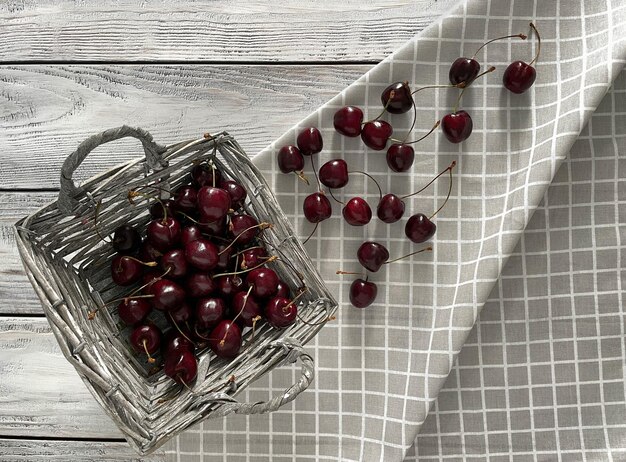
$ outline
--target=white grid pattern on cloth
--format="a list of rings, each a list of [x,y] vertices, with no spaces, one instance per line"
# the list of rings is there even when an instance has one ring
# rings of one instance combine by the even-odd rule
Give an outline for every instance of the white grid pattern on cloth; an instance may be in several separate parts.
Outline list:
[[[309,190],[291,175],[278,174],[274,158],[279,146],[293,143],[299,128],[315,124],[323,132],[325,147],[316,165],[336,156],[365,169],[399,195],[415,191],[453,160],[459,161],[450,203],[437,217],[438,228],[433,255],[420,255],[370,276],[379,284],[379,302],[363,312],[350,307],[347,295],[350,279],[337,279],[335,269],[358,270],[355,251],[364,238],[375,238],[387,246],[394,257],[414,250],[402,233],[406,218],[393,226],[374,221],[361,230],[344,224],[335,203],[333,217],[322,224],[306,248],[341,304],[337,321],[328,324],[307,348],[314,351],[317,375],[309,390],[272,416],[233,416],[202,424],[202,447],[198,427],[187,431],[166,449],[169,460],[279,461],[284,460],[401,460],[411,445],[497,278],[562,160],[618,71],[615,61],[623,58],[624,44],[610,39],[626,35],[625,13],[603,1],[594,2],[594,10],[585,12],[590,30],[581,30],[580,16],[555,18],[555,2],[470,0],[422,33],[255,157],[301,237],[308,235],[312,227],[301,218],[301,203]],[[484,40],[486,29],[490,37],[509,33],[510,28],[526,32],[530,18],[536,21],[542,33],[542,58],[537,66],[539,78],[533,89],[521,97],[510,97],[500,84],[500,73],[512,59],[530,56],[528,42],[494,43],[482,53],[482,62],[499,66],[499,73],[477,81],[465,94],[462,106],[472,112],[475,130],[471,138],[460,147],[450,144],[439,133],[416,146],[416,163],[411,173],[390,174],[382,153],[369,152],[358,140],[342,138],[332,128],[332,114],[344,104],[359,105],[374,114],[381,109],[380,93],[391,81],[408,79],[414,87],[445,82],[449,64],[465,50],[476,49]],[[456,93],[418,93],[418,133],[428,128],[455,103]],[[242,401],[264,400],[293,383],[293,369],[282,368],[259,380],[240,395]],[[448,189],[445,177],[406,207],[413,212],[435,210]],[[582,59],[575,38],[589,34],[587,84],[580,79]],[[362,177],[353,175],[340,200],[367,190]],[[390,116],[397,133],[403,135],[410,122],[410,116]],[[617,32],[610,36],[601,20],[612,14]],[[561,1],[568,12],[583,1]],[[372,205],[377,197],[369,187],[366,197]],[[558,69],[570,78],[558,79]],[[557,24],[561,35],[557,46]],[[557,98],[560,87],[564,96]]]
[[[626,103],[626,71],[622,71],[575,144],[530,222],[520,243],[507,264],[449,378],[405,461],[433,462],[438,461],[621,461],[626,460],[626,350],[624,343],[623,282],[626,272],[621,262],[626,249],[622,244],[626,229],[626,131],[623,120]],[[501,406],[485,398],[484,391],[514,396],[516,402],[528,398],[529,406]],[[461,425],[465,420],[474,421],[477,412],[488,416],[482,427],[472,425],[470,430]],[[519,346],[529,346],[524,359],[515,354],[510,361],[506,351]],[[530,367],[542,367],[546,376],[525,372]],[[486,370],[493,374],[490,382],[476,372]],[[484,440],[468,452],[468,441]],[[529,252],[524,248],[532,241],[539,251]],[[528,281],[532,281],[534,297],[529,296]],[[526,339],[520,338],[519,329],[524,329]],[[534,406],[530,400],[535,394],[538,399]],[[537,335],[531,340],[526,340],[533,331]],[[501,377],[494,374],[497,369],[503,372]]]

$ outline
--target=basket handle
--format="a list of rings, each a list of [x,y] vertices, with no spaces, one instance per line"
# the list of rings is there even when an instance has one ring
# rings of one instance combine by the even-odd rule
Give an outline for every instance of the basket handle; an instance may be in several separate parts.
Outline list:
[[[70,214],[78,204],[76,197],[80,191],[74,183],[72,178],[73,174],[91,151],[100,145],[129,136],[136,138],[142,142],[148,166],[153,169],[165,166],[162,155],[166,148],[155,143],[151,134],[140,128],[136,128],[123,125],[123,126],[107,130],[101,133],[91,136],[80,144],[76,150],[66,158],[61,169],[60,184],[60,190],[58,198],[58,206],[60,211],[65,214]]]
[[[293,400],[301,393],[309,387],[314,377],[314,360],[310,355],[304,352],[302,346],[297,340],[289,338],[284,338],[273,341],[271,346],[280,346],[288,353],[283,362],[294,362],[299,358],[301,362],[301,374],[299,380],[280,394],[267,401],[263,401],[252,403],[242,403],[237,401],[225,393],[216,393],[215,401],[223,401],[222,405],[210,413],[207,418],[216,418],[223,417],[234,412],[237,414],[262,414],[276,411],[285,404]]]

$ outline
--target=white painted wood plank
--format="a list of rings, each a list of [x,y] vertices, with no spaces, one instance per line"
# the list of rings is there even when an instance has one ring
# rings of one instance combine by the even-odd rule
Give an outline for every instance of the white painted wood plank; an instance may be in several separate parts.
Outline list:
[[[95,401],[72,366],[63,357],[45,318],[0,317],[0,419],[0,435],[7,436],[54,437],[61,438],[122,438],[122,434]]]
[[[370,68],[365,65],[299,66],[42,66],[0,66],[0,189],[57,187],[61,163],[85,138],[104,129],[126,124],[141,127],[152,132],[158,142],[168,144],[195,137],[205,132],[217,132],[225,129],[232,133],[249,154],[254,154],[266,146],[294,124],[331,98]],[[140,146],[135,140],[128,140],[99,148],[85,162],[77,174],[82,179],[136,156]]]
[[[12,439],[0,438],[0,462],[47,462],[51,461],[66,462],[119,462],[162,462],[166,459],[163,454],[157,453],[151,456],[139,456],[124,442],[72,441],[47,441],[23,439]]]
[[[365,2],[361,0],[318,0],[306,2],[299,0],[283,0],[279,4],[258,0],[243,1],[221,0],[206,2],[179,0],[79,2],[71,0],[38,0],[34,1],[12,1],[0,3],[0,21],[3,39],[0,43],[0,55],[4,61],[44,60],[89,61],[107,60],[122,61],[182,60],[189,61],[335,61],[380,60],[458,2],[454,0],[374,0]]]

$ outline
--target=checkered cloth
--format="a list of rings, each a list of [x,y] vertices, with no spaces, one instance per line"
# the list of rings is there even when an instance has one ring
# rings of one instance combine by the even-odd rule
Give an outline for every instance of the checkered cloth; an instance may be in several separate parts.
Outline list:
[[[166,447],[168,461],[260,461],[279,460],[388,461],[432,457],[436,460],[485,460],[493,450],[492,460],[512,460],[511,454],[530,454],[530,460],[553,460],[575,432],[565,433],[573,424],[582,445],[596,429],[583,419],[586,402],[594,403],[608,426],[607,397],[623,398],[623,377],[615,378],[616,368],[603,362],[597,377],[579,365],[589,356],[623,361],[623,326],[620,279],[619,234],[616,206],[620,112],[610,105],[608,118],[598,111],[585,135],[578,137],[590,118],[621,69],[626,55],[626,5],[610,0],[581,1],[470,0],[426,30],[255,157],[302,238],[313,229],[302,217],[302,199],[315,189],[277,170],[275,155],[280,146],[293,143],[300,128],[314,124],[322,131],[326,148],[314,159],[318,166],[330,158],[343,157],[353,169],[367,171],[388,191],[401,195],[417,190],[454,160],[458,161],[451,200],[435,219],[438,227],[432,254],[420,254],[369,275],[379,286],[378,302],[364,311],[350,307],[347,294],[351,278],[335,276],[336,269],[360,271],[355,251],[364,239],[374,239],[390,248],[392,258],[419,249],[404,237],[403,226],[410,213],[432,213],[443,200],[449,186],[445,177],[407,203],[406,218],[390,226],[374,220],[364,229],[346,225],[336,204],[333,217],[322,223],[306,249],[342,305],[336,321],[328,324],[308,346],[317,363],[317,376],[309,390],[278,412],[263,416],[234,416],[206,422],[182,434]],[[462,145],[449,144],[439,133],[416,145],[416,162],[410,174],[389,173],[384,153],[370,151],[357,139],[343,138],[332,130],[333,113],[347,103],[364,107],[367,120],[381,112],[380,92],[391,82],[407,79],[413,88],[446,82],[450,63],[459,56],[470,56],[488,38],[527,31],[530,19],[537,24],[543,39],[536,86],[524,95],[514,96],[501,87],[501,72],[514,59],[532,60],[537,39],[504,41],[491,44],[478,55],[481,63],[495,65],[499,70],[474,83],[463,95],[462,106],[474,119],[474,134]],[[459,90],[426,90],[417,94],[417,137],[454,106]],[[297,368],[283,367],[264,377],[239,396],[244,401],[265,400],[297,381]],[[367,178],[353,173],[349,185],[338,194],[340,201],[361,194],[375,207],[379,192]],[[393,124],[396,138],[404,139],[412,115],[384,116]],[[440,392],[469,334],[469,341],[429,421],[427,413]],[[596,183],[610,173],[611,197],[596,192]],[[560,169],[572,146],[588,160],[578,168],[574,157]],[[523,230],[544,197],[545,214],[540,207],[527,234]],[[486,306],[484,323],[472,330],[482,306]],[[607,244],[615,258],[604,261],[600,250]],[[606,446],[610,444],[611,428],[600,426]],[[595,158],[606,154],[611,167],[600,167]],[[556,440],[547,442],[543,428],[551,428]],[[540,441],[553,455],[538,454]],[[558,170],[558,184],[545,193]],[[606,323],[613,328],[608,338],[602,327]],[[579,383],[595,376],[593,387]],[[592,210],[578,214],[578,203]],[[416,448],[412,445],[426,420]],[[497,283],[503,267],[511,255],[502,279]],[[599,319],[606,310],[614,319]],[[579,374],[559,375],[569,368]],[[603,284],[614,292],[605,296]],[[573,176],[579,170],[588,176]]]

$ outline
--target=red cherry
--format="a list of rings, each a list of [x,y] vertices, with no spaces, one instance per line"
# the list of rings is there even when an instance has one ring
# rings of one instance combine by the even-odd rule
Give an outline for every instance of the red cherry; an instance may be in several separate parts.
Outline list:
[[[187,277],[185,287],[190,297],[197,298],[205,297],[211,294],[217,290],[217,284],[209,273],[193,273]]]
[[[332,215],[332,207],[327,197],[319,191],[311,194],[305,198],[303,205],[303,211],[307,220],[312,223],[318,223],[327,219]]]
[[[185,301],[186,294],[183,288],[176,283],[167,279],[158,279],[151,284],[149,291],[150,294],[153,295],[152,302],[153,307],[162,311],[173,311],[180,307]]]
[[[174,310],[169,311],[168,315],[171,319],[171,321],[177,324],[185,323],[191,319],[193,315],[191,307],[186,303],[184,303]]]
[[[202,237],[201,229],[196,225],[191,225],[183,228],[181,232],[181,236],[180,241],[183,246],[190,242],[198,239]]]
[[[188,243],[185,247],[184,252],[186,260],[194,267],[202,271],[210,271],[216,267],[219,259],[218,254],[218,249],[216,245],[206,239],[202,238]]]
[[[371,209],[368,203],[360,197],[355,197],[347,202],[342,210],[343,216],[347,223],[353,226],[363,226],[370,222],[372,215]]]
[[[180,249],[173,249],[164,254],[161,260],[161,268],[165,271],[167,271],[167,276],[173,278],[179,278],[183,277],[187,274],[188,268],[187,259],[186,261],[184,251]]]
[[[364,308],[371,305],[375,301],[377,294],[377,285],[373,282],[364,280],[360,278],[354,281],[350,286],[349,297],[352,305],[358,308]]]
[[[305,162],[301,152],[296,146],[290,145],[280,147],[277,158],[279,169],[284,173],[290,173],[303,170]]]
[[[388,123],[381,120],[366,122],[362,129],[361,136],[362,141],[372,150],[384,150],[389,139],[393,133],[393,127]]]
[[[253,319],[262,314],[262,310],[261,307],[254,297],[242,291],[235,294],[232,300],[232,313],[236,321],[245,326],[251,327],[253,324]]]
[[[144,320],[150,312],[152,308],[148,300],[144,298],[129,298],[131,297],[123,299],[118,306],[118,314],[121,320],[127,324],[132,325],[136,324]]]
[[[178,383],[187,385],[193,382],[197,378],[198,361],[192,351],[185,349],[176,349],[174,350],[170,350],[166,355],[164,363],[164,373],[173,380]]]
[[[268,298],[272,296],[277,292],[278,288],[279,279],[275,271],[269,268],[256,268],[248,273],[246,279],[247,286],[252,286],[252,294],[255,298],[262,299]]]
[[[111,275],[113,280],[117,285],[124,286],[132,285],[134,283],[140,280],[143,273],[143,267],[142,263],[133,257],[121,255],[118,255],[113,258],[111,265]]]
[[[359,136],[361,132],[361,128],[364,116],[362,110],[357,107],[351,106],[345,106],[337,111],[334,116],[334,120],[333,120],[336,131],[345,136],[351,137],[355,137]]]
[[[251,242],[259,233],[259,227],[254,227],[259,225],[258,221],[253,217],[247,214],[240,214],[231,216],[230,231],[234,239],[235,238],[238,245],[245,245]]]
[[[405,226],[405,234],[412,242],[419,243],[425,242],[435,234],[436,230],[436,225],[427,217],[421,212],[410,217]]]
[[[442,119],[441,125],[445,136],[452,143],[460,143],[469,138],[473,128],[473,123],[469,114],[466,111],[463,110],[448,114]]]
[[[534,83],[536,79],[536,71],[534,67],[522,61],[515,61],[507,67],[503,75],[503,84],[507,89],[516,94],[521,94],[528,90]]]
[[[403,172],[408,171],[413,164],[415,155],[413,147],[408,144],[402,144],[394,143],[388,148],[386,158],[388,166],[395,172]]]
[[[413,99],[408,82],[404,81],[405,82],[396,82],[390,85],[382,92],[381,99],[382,103],[386,109],[386,111],[395,114],[407,113],[413,106]]]
[[[222,320],[211,332],[209,341],[211,349],[218,357],[230,359],[236,357],[240,350],[242,341],[241,330],[237,324],[230,320]]]
[[[146,232],[147,239],[150,243],[154,247],[160,251],[164,252],[175,246],[179,242],[181,231],[180,223],[175,219],[168,215],[166,218],[160,218],[152,220],[148,225]]]
[[[247,196],[247,192],[245,188],[239,183],[233,180],[227,180],[220,183],[220,187],[225,190],[230,195],[232,208],[237,209],[243,206],[244,203]]]
[[[166,200],[159,202],[158,201],[151,205],[149,212],[152,218],[156,219],[157,218],[163,218],[165,214],[164,213],[164,208],[168,217],[175,217],[176,208],[173,200]]]
[[[266,249],[262,247],[254,247],[244,251],[241,255],[241,263],[240,265],[242,269],[247,269],[255,267],[263,263],[268,256]]]
[[[357,257],[361,265],[371,272],[377,272],[384,263],[388,261],[389,257],[389,253],[386,247],[376,242],[371,241],[367,241],[362,243],[357,252]]]
[[[161,340],[161,332],[157,327],[152,324],[143,324],[135,327],[130,336],[130,342],[133,348],[138,352],[142,352],[148,355],[149,362],[154,362],[150,355],[156,352],[159,348]]]
[[[230,243],[224,243],[226,242],[218,244],[218,263],[215,269],[225,270],[229,268],[232,261],[231,258],[234,250],[233,246],[229,246]]]
[[[394,194],[389,193],[382,197],[377,207],[377,215],[380,220],[386,223],[394,223],[401,219],[405,210],[405,203],[401,198]]]
[[[290,294],[290,290],[288,285],[283,281],[279,279],[278,289],[276,295],[276,297],[287,298],[289,298]]]
[[[469,83],[476,78],[480,70],[480,66],[479,62],[472,58],[459,57],[452,64],[449,71],[449,79],[452,85],[458,85],[464,83]]]
[[[158,262],[161,257],[162,257],[163,253],[157,249],[146,239],[142,243],[139,250],[138,257],[141,261],[150,262]]]
[[[298,135],[297,140],[297,145],[300,151],[304,155],[310,155],[318,153],[322,150],[323,146],[323,142],[322,137],[320,131],[314,127],[310,127],[305,129]]]
[[[217,283],[217,289],[220,294],[225,297],[230,297],[234,295],[238,292],[243,291],[247,287],[245,282],[242,278],[237,275],[228,275],[226,276],[221,276],[214,279]]]
[[[201,231],[209,235],[214,236],[224,236],[226,232],[227,228],[228,221],[228,217],[224,216],[223,218],[214,222],[210,222],[206,221],[201,217],[202,223],[198,225]]]
[[[187,350],[193,353],[194,349],[194,345],[188,338],[181,334],[178,330],[174,328],[169,330],[165,335],[162,344],[162,350],[165,356],[169,353],[178,350]]]
[[[228,192],[223,189],[215,187],[205,186],[198,191],[197,200],[197,206],[202,218],[202,222],[214,222],[220,220],[225,217],[228,212],[231,208],[231,198]]]
[[[112,244],[113,248],[120,254],[132,254],[140,248],[142,242],[141,237],[136,229],[129,225],[123,225],[115,229]]]
[[[211,168],[211,167],[205,164],[200,164],[193,167],[190,173],[193,182],[196,187],[199,188],[206,186],[216,186],[220,184],[221,180],[221,174],[219,170]]]
[[[196,325],[199,329],[204,330],[212,328],[215,326],[226,316],[227,310],[226,304],[222,298],[213,297],[211,298],[203,298],[198,301],[195,312],[196,320]]]
[[[287,327],[295,322],[297,317],[297,307],[295,303],[286,298],[274,297],[267,304],[265,308],[265,315],[268,321],[268,323],[274,327],[281,328]]]
[[[329,188],[340,188],[345,186],[349,182],[348,171],[348,166],[345,160],[341,159],[334,159],[336,160],[331,160],[322,165],[319,171],[319,178],[320,182]]]
[[[192,213],[196,210],[197,198],[197,191],[194,187],[187,185],[182,186],[176,191],[174,201],[175,207],[176,209],[185,213]]]

